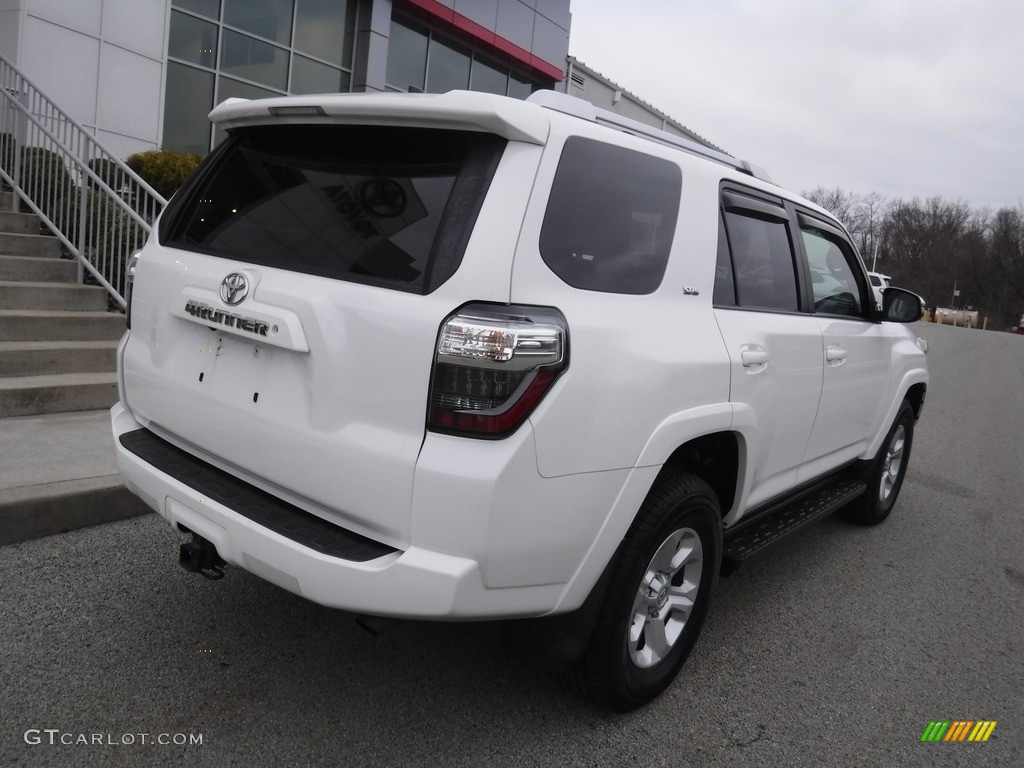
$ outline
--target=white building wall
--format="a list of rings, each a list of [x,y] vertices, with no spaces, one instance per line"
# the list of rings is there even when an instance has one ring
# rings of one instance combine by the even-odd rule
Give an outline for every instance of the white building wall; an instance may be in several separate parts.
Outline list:
[[[171,0],[0,0],[0,50],[45,94],[121,158],[159,145],[163,128]],[[568,0],[439,0],[440,4],[476,22],[541,61],[560,69],[565,59],[571,20]],[[384,90],[387,53],[386,44],[374,50],[356,50],[355,83],[371,90]],[[391,0],[361,0],[360,9],[372,9],[382,31],[390,27]]]
[[[0,53],[17,65],[18,47],[22,14],[21,4],[23,0],[0,0]]]
[[[155,148],[160,138],[170,0],[0,0],[0,49],[47,96],[97,137],[109,150],[122,159],[135,152]]]

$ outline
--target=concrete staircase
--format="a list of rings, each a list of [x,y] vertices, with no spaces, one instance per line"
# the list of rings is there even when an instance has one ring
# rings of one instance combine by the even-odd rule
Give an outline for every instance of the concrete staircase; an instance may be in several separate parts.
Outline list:
[[[62,257],[58,238],[39,234],[39,220],[33,215],[11,212],[12,198],[10,192],[0,192],[0,418],[109,408],[117,399],[115,361],[116,345],[125,328],[124,315],[107,311],[107,294],[101,287],[77,285],[77,264]]]
[[[107,311],[107,292],[102,288],[77,284],[77,263],[62,257],[58,238],[41,234],[37,216],[12,212],[12,193],[0,191],[0,546],[144,513],[150,510],[124,488],[117,472],[108,410],[117,400],[115,365],[116,346],[125,329],[125,315]]]

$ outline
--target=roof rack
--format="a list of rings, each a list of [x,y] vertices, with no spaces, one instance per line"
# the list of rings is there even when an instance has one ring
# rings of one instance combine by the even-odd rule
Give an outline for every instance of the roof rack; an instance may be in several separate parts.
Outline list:
[[[766,171],[758,166],[706,146],[687,138],[678,136],[607,110],[599,109],[589,102],[574,96],[551,90],[541,90],[535,92],[528,98],[527,102],[635,135],[703,157],[735,169],[769,183],[774,183]]]

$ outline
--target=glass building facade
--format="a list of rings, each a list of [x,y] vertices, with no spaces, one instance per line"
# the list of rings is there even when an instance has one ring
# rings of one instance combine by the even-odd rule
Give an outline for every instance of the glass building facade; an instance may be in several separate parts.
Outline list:
[[[288,94],[334,93],[364,90],[438,93],[459,88],[525,98],[535,89],[554,86],[560,70],[547,60],[538,69],[530,52],[501,39],[495,31],[455,12],[456,7],[478,14],[493,5],[495,27],[503,15],[529,23],[541,14],[520,0],[487,0],[445,4],[431,0],[233,0],[171,0],[162,142],[163,148],[205,154],[221,138],[206,119],[213,106],[232,96],[251,99]],[[564,60],[569,38],[566,28],[558,65]],[[555,5],[568,15],[568,0],[559,0]],[[357,83],[357,70],[364,74]],[[381,74],[372,82],[375,71]]]
[[[387,66],[387,89],[403,92],[441,93],[455,89],[465,89],[524,98],[543,85],[537,81],[495,61],[450,37],[402,15],[395,13],[391,22]]]
[[[355,0],[172,0],[169,38],[163,137],[164,148],[206,154],[215,138],[206,116],[215,104],[232,97],[253,98],[302,93],[343,92],[350,90],[354,44]]]

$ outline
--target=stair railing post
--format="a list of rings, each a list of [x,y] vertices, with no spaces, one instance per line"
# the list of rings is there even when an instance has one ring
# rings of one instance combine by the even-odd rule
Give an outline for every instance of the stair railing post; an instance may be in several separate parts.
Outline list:
[[[15,128],[13,134],[13,168],[12,177],[14,181],[14,191],[11,209],[16,213],[21,212],[21,202],[20,197],[17,193],[17,189],[23,189],[23,181],[21,177],[23,150],[26,144],[28,131],[28,119],[25,112],[15,110]],[[26,109],[29,103],[27,90],[18,78],[18,88],[15,97]]]
[[[83,258],[76,259],[79,285],[84,283],[85,270],[83,259],[89,259],[88,244],[88,227],[90,219],[88,208],[88,177],[82,173],[82,181],[79,187],[79,203],[77,211],[72,212],[73,220],[77,219],[79,252]]]

